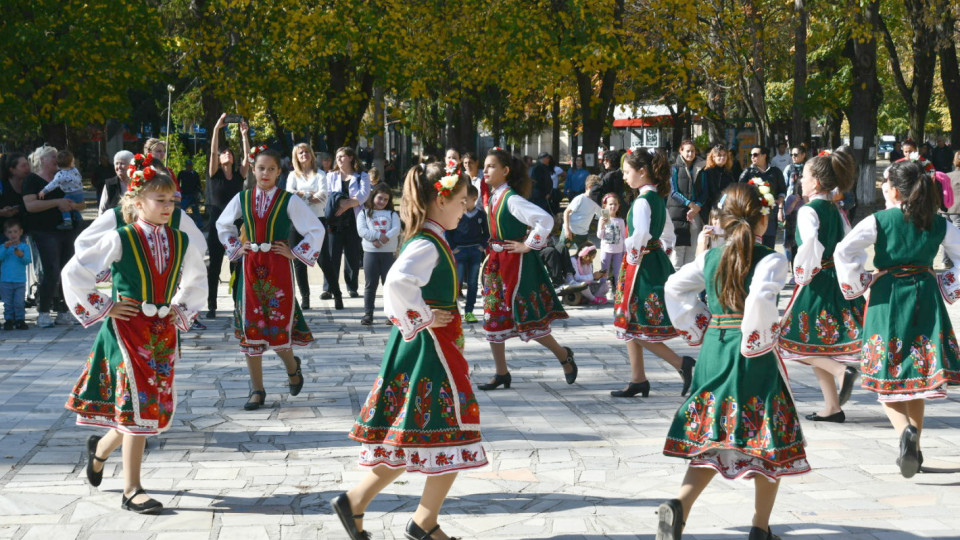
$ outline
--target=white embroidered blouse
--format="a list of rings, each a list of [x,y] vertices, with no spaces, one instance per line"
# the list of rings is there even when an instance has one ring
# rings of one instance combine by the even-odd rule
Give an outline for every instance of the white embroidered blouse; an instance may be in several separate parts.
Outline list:
[[[530,230],[524,243],[533,250],[539,250],[546,247],[554,225],[554,219],[550,214],[518,194],[517,196],[510,197],[507,201],[507,210],[517,219],[528,226]],[[509,186],[505,183],[492,190],[489,197],[489,209],[494,208]],[[492,213],[488,212],[489,219],[495,219]]]
[[[628,263],[636,265],[640,264],[645,249],[652,236],[650,232],[650,225],[652,217],[652,209],[647,201],[642,198],[637,198],[634,202],[632,208],[632,216],[633,234],[629,236],[623,241]],[[671,219],[667,215],[660,239],[664,252],[669,255],[672,251],[676,241],[675,233]],[[655,186],[647,185],[640,188],[640,196],[650,191],[655,191]]]
[[[427,284],[440,259],[441,254],[434,243],[426,239],[418,238],[407,243],[387,274],[384,287],[384,308],[387,316],[399,329],[405,341],[410,341],[420,332],[434,322],[434,313],[422,297],[421,288]],[[434,232],[444,242],[444,230],[440,225],[430,219],[424,223],[424,228]]]

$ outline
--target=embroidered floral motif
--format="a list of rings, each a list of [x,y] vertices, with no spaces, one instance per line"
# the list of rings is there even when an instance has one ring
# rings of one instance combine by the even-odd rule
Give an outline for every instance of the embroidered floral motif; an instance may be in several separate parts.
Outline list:
[[[107,358],[104,357],[100,359],[99,374],[99,387],[98,389],[101,399],[105,401],[109,400],[112,388],[112,383],[110,373],[109,364]]]
[[[73,312],[78,319],[82,322],[86,322],[90,320],[91,316],[90,312],[81,304],[77,303],[74,307]]]
[[[802,265],[800,266],[795,266],[794,271],[795,281],[799,282],[804,280],[805,276],[805,270]]]
[[[776,339],[779,335],[781,330],[780,325],[778,322],[773,322],[770,329],[772,339]]]
[[[746,440],[747,447],[760,449],[767,448],[771,443],[772,438],[769,423],[764,422],[766,412],[764,403],[756,396],[751,396],[744,405],[741,411],[742,427],[741,425],[742,435]]]
[[[920,336],[915,339],[910,352],[909,359],[922,377],[930,377],[934,372],[937,365],[938,353],[937,346],[925,336]],[[902,373],[901,369],[895,377]]]
[[[449,386],[445,382],[440,384],[440,389],[438,397],[438,404],[440,407],[440,418],[445,421],[447,425],[453,427],[458,425],[456,415],[454,404],[454,400]]]
[[[429,423],[431,416],[430,410],[432,402],[431,395],[433,387],[433,382],[426,378],[422,378],[417,384],[417,392],[414,401],[414,419],[418,426],[422,429]]]
[[[852,286],[846,283],[840,283],[841,293],[847,298],[851,298],[855,296],[855,293]]]
[[[785,316],[782,323],[781,334],[785,336],[789,335],[791,329],[792,321],[792,312],[788,312]]]
[[[853,341],[859,337],[861,325],[854,318],[854,314],[848,307],[841,310],[841,315],[846,332],[846,336]]]
[[[415,328],[419,327],[423,321],[421,315],[418,311],[410,309],[406,311],[406,316],[410,324]]]
[[[376,401],[383,383],[383,377],[378,377],[374,384],[373,388],[368,395],[363,407],[360,412],[359,417],[365,422],[369,423],[373,418],[376,413],[377,407]]]
[[[882,369],[882,365],[886,358],[886,344],[878,333],[866,340],[862,347],[861,354],[861,368],[863,372],[868,375],[876,375]]]
[[[452,464],[452,457],[442,452],[437,454],[435,458],[435,462],[437,466],[446,466]]]
[[[644,303],[644,310],[648,324],[655,325],[660,325],[664,320],[664,314],[665,310],[661,298],[655,293],[650,293]]]
[[[809,332],[809,315],[805,312],[802,311],[800,314],[800,320],[799,327],[800,337],[803,342],[809,342],[810,335]]]
[[[838,321],[833,316],[824,309],[820,313],[816,320],[816,330],[817,338],[822,342],[829,345],[836,343],[840,338]]]
[[[106,300],[101,294],[97,293],[90,293],[87,297],[87,301],[91,306],[95,310],[99,311],[103,309],[106,304]]]
[[[686,419],[685,432],[687,438],[696,443],[702,443],[712,435],[711,424],[711,420],[714,410],[716,398],[712,392],[704,391],[691,399],[685,412]]]
[[[706,314],[702,313],[698,313],[695,318],[695,324],[698,329],[702,331],[702,330],[706,329],[709,324],[709,318]]]
[[[726,441],[731,444],[735,444],[736,424],[739,408],[735,400],[731,397],[727,397],[721,405],[721,416],[717,436],[719,440]]]
[[[471,452],[464,448],[461,452],[461,457],[462,461],[467,462],[477,462],[478,451]]]
[[[388,423],[392,423],[401,411],[402,406],[405,402],[407,394],[409,390],[409,376],[405,373],[400,373],[385,387],[381,399],[383,406],[383,413]]]

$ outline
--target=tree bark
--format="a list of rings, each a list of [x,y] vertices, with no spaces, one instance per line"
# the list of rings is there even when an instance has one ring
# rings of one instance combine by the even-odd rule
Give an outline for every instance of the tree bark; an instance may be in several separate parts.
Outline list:
[[[374,122],[375,130],[373,138],[374,155],[373,160],[373,166],[377,168],[381,174],[381,178],[384,178],[385,162],[385,143],[384,139],[385,135],[384,98],[384,92],[382,86],[378,86],[374,88]]]
[[[478,159],[482,162],[482,158],[478,154],[480,150],[477,146],[477,136],[476,115],[475,111],[476,107],[473,97],[464,95],[459,104],[459,136],[460,144],[463,150],[472,152],[478,155]]]
[[[922,0],[905,0],[907,16],[912,28],[911,50],[912,54],[912,69],[911,84],[907,85],[897,50],[891,35],[883,19],[879,18],[879,24],[890,58],[891,68],[897,88],[908,109],[909,136],[916,141],[922,142],[925,130],[925,123],[933,91],[933,85],[936,63],[936,29],[928,26],[925,22],[927,9],[932,8]]]
[[[454,104],[449,102],[444,104],[444,127],[444,141],[445,149],[452,148],[460,151],[461,143],[458,136],[457,121],[457,111]]]
[[[324,127],[324,132],[328,148],[332,151],[344,146],[355,148],[359,140],[359,128],[363,117],[370,103],[373,89],[374,78],[371,73],[364,71],[354,73],[355,68],[347,57],[336,57],[327,61],[331,79],[328,94],[333,102],[333,97],[349,93],[355,94],[355,99],[350,104],[326,119]]]
[[[594,91],[595,86],[592,74],[585,72],[579,67],[575,67],[574,72],[577,85],[581,116],[583,147],[584,156],[592,154],[594,158],[594,163],[591,169],[595,172],[599,171],[600,165],[597,153],[604,130],[607,126],[613,101],[618,69],[609,68],[599,73],[600,85],[599,92],[595,100]],[[614,11],[614,24],[618,29],[622,26],[624,11],[624,0],[616,0]]]
[[[880,0],[870,0],[861,6],[859,0],[849,0],[848,5],[850,11],[860,24],[871,30],[862,38],[849,38],[843,54],[852,61],[851,100],[847,113],[852,141],[863,138],[859,150],[856,144],[852,145],[854,158],[858,165],[859,176],[856,191],[857,199],[860,205],[870,205],[875,202],[876,192],[876,152],[871,150],[875,145],[878,112],[882,98],[882,88],[877,76],[877,42],[873,37],[880,28]]]
[[[552,135],[551,154],[556,162],[560,162],[560,140],[561,132],[560,109],[560,95],[554,94],[552,102]]]
[[[960,149],[960,67],[957,55],[956,44],[953,39],[956,21],[951,17],[947,16],[940,26],[940,38],[941,46],[939,53],[942,85],[951,119],[950,141],[954,149]]]
[[[806,100],[807,62],[807,52],[806,41],[808,14],[805,5],[805,0],[795,0],[796,24],[795,34],[794,77],[793,99],[791,131],[791,145],[795,146],[809,141],[809,126],[804,109]]]

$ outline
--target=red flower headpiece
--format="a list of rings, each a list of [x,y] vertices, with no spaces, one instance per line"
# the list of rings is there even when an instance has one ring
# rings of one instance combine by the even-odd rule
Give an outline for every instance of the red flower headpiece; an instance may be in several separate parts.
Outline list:
[[[438,194],[448,198],[452,193],[453,188],[455,188],[460,178],[460,174],[457,161],[452,159],[448,159],[445,169],[447,174],[434,184],[435,189],[437,190]]]
[[[146,182],[150,181],[156,177],[157,172],[152,166],[154,162],[154,157],[150,153],[146,156],[138,153],[134,157],[133,162],[129,165],[128,170],[129,183],[128,184],[128,192],[135,195],[142,189]]]
[[[251,151],[248,156],[248,160],[251,165],[255,163],[257,156],[263,151],[268,149],[267,145],[259,145],[255,147]]]
[[[831,150],[827,149],[823,150],[818,154],[818,157],[824,157],[832,155],[833,152]]]

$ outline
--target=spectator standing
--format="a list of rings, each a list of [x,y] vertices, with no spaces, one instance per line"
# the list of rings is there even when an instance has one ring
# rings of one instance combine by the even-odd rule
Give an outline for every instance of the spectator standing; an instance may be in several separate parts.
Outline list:
[[[212,131],[210,157],[209,161],[206,206],[208,217],[207,247],[209,255],[209,263],[207,268],[208,298],[206,319],[216,318],[218,285],[225,251],[218,238],[216,227],[216,222],[228,204],[243,188],[250,164],[246,158],[250,151],[249,128],[245,121],[240,124],[244,157],[238,165],[234,151],[226,146],[220,147],[220,131],[225,125],[226,114],[222,114]],[[230,263],[231,276],[235,271],[238,263]]]
[[[165,141],[157,138],[148,138],[144,144],[143,153],[152,155],[154,159],[154,165],[152,166],[160,172],[166,172],[174,182],[176,186],[175,198],[179,203],[182,197],[180,183],[178,178],[173,171],[166,166],[167,146]]]
[[[479,168],[479,163],[474,153],[470,152],[466,152],[462,155],[461,162],[461,168],[464,174],[468,176],[470,180],[470,184],[477,190],[478,194],[474,202],[475,208],[483,211],[484,205],[484,199],[483,194],[490,192],[483,180],[483,176]]]
[[[590,172],[584,167],[583,156],[576,156],[571,163],[571,167],[566,176],[566,180],[564,186],[564,193],[569,201],[586,190],[585,181]]]
[[[0,219],[6,219],[14,217],[25,219],[26,215],[22,192],[24,181],[30,173],[30,163],[24,154],[17,152],[12,152],[0,156]],[[26,230],[23,220],[20,225]]]
[[[42,199],[38,195],[53,178],[57,171],[57,149],[46,145],[36,149],[29,157],[32,171],[24,180],[22,191],[24,205],[27,213],[26,218],[27,227],[38,249],[43,272],[43,277],[38,290],[38,328],[48,328],[55,324],[68,325],[78,324],[66,308],[60,283],[62,268],[74,254],[74,244],[77,233],[76,229],[59,230],[62,212],[82,210],[85,205],[64,198],[64,192],[58,188],[50,192]],[[51,319],[50,311],[56,309],[58,313],[56,319]]]
[[[341,147],[336,151],[335,162],[336,169],[326,175],[327,188],[329,193],[326,208],[328,235],[328,249],[321,254],[321,266],[324,271],[327,289],[321,296],[322,299],[335,299],[335,309],[343,309],[342,295],[339,282],[341,262],[345,260],[344,279],[351,298],[358,298],[358,279],[361,262],[362,249],[360,237],[357,231],[357,217],[368,197],[371,189],[368,175],[358,169],[358,162],[355,151],[350,147]]]
[[[620,199],[616,194],[610,193],[603,198],[602,216],[597,225],[597,234],[601,242],[599,253],[601,258],[600,270],[606,272],[612,287],[616,289],[623,258],[627,228],[624,219],[620,218]]]
[[[122,195],[127,192],[128,184],[128,167],[135,157],[132,152],[125,150],[121,150],[114,155],[114,168],[115,176],[108,178],[105,182],[103,191],[99,198],[98,211],[99,216],[119,205]]]
[[[696,184],[705,190],[706,194],[701,219],[708,217],[710,211],[715,208],[724,190],[731,184],[736,183],[737,178],[732,171],[733,158],[723,144],[715,144],[708,153],[704,167],[700,172],[696,180]]]
[[[950,186],[954,195],[953,200],[954,204],[946,210],[945,218],[960,230],[960,150],[954,154],[952,163],[953,171],[947,174],[950,181]],[[951,269],[954,265],[944,250],[943,259],[946,267]]]
[[[786,194],[786,187],[783,172],[768,163],[769,151],[766,147],[759,145],[754,145],[750,151],[751,165],[741,173],[739,181],[744,184],[753,178],[759,178],[768,184],[776,200],[776,206],[770,211],[766,233],[762,236],[763,245],[773,249],[775,246],[778,227],[778,222],[784,219],[782,207]]]
[[[108,157],[106,154],[101,154],[99,158],[98,163],[94,170],[91,178],[91,182],[96,193],[96,200],[100,200],[106,181],[114,176],[114,168],[112,167]]]
[[[459,284],[466,283],[467,290],[464,313],[464,321],[468,323],[477,323],[477,318],[473,315],[478,287],[479,272],[485,255],[490,234],[486,212],[476,202],[479,198],[479,192],[475,186],[469,185],[467,195],[467,206],[468,210],[463,216],[455,229],[446,231],[446,237],[456,261]]]
[[[620,161],[615,151],[604,152],[602,160],[602,166],[604,171],[600,177],[599,183],[591,189],[587,187],[586,192],[593,201],[600,205],[605,195],[609,193],[615,193],[624,200],[624,204],[628,204],[631,199],[625,198],[625,186],[622,172],[617,165]]]
[[[777,148],[776,153],[770,161],[770,164],[782,171],[785,171],[792,162],[792,160],[786,141],[779,141]]]
[[[736,145],[729,147],[729,159],[731,163],[731,174],[735,179],[739,179],[742,173],[743,168],[739,159],[738,154],[739,150]]]
[[[84,199],[82,179],[80,172],[75,166],[74,155],[68,150],[62,150],[57,153],[57,171],[53,179],[37,195],[40,200],[44,199],[56,189],[61,189],[64,198],[77,203],[83,203]],[[57,226],[57,230],[73,230],[75,220],[78,226],[83,221],[79,212],[73,211],[61,212],[62,223]]]
[[[530,194],[529,200],[533,203],[553,216],[554,213],[549,199],[553,188],[553,168],[550,164],[550,155],[545,152],[539,154],[537,162],[530,169],[530,177],[533,182],[533,187]]]
[[[299,143],[293,148],[291,161],[293,169],[287,178],[286,190],[303,200],[316,217],[326,226],[325,208],[328,196],[325,173],[319,170],[316,160],[316,155],[308,143]],[[301,309],[310,309],[310,291],[307,266],[301,260],[294,260],[294,267],[297,283],[301,298]],[[293,246],[297,245],[302,241],[303,237],[295,228],[291,228],[289,245]],[[324,245],[320,247],[322,253],[328,241],[325,234]]]
[[[185,212],[192,212],[191,216],[198,227],[203,228],[203,222],[202,215],[200,211],[200,202],[202,190],[200,175],[194,169],[194,165],[192,160],[185,161],[185,169],[180,172],[178,176],[180,184],[182,198],[181,207]]]
[[[796,234],[797,220],[797,210],[804,204],[801,183],[804,167],[807,157],[807,152],[804,144],[791,149],[791,154],[792,163],[784,169],[787,196],[784,203],[784,215],[785,227],[784,246],[788,260],[792,266],[797,250]]]
[[[394,210],[392,189],[384,183],[373,187],[364,208],[357,216],[357,229],[362,241],[364,254],[363,267],[365,279],[364,304],[364,314],[360,324],[368,326],[373,324],[373,316],[378,285],[385,283],[386,277],[394,261],[401,229],[400,215]]]
[[[945,140],[941,137],[937,139],[937,145],[933,151],[932,156],[932,162],[937,171],[948,173],[954,170],[953,161],[954,153],[950,146],[946,144]]]
[[[700,211],[707,197],[706,186],[697,183],[696,179],[706,163],[697,155],[697,149],[692,140],[687,139],[681,143],[679,155],[671,170],[671,192],[667,202],[667,210],[676,235],[676,244],[670,259],[676,269],[694,260],[696,248],[695,240],[698,236],[703,225]]]
[[[901,143],[897,140],[894,144],[894,149],[890,152],[889,161],[893,163],[900,160],[904,157],[904,152],[903,152]]]
[[[19,329],[26,329],[25,316],[26,267],[32,262],[30,247],[22,240],[23,230],[17,218],[8,218],[4,224],[4,234],[6,241],[0,248],[0,297],[4,305],[4,330]]]

